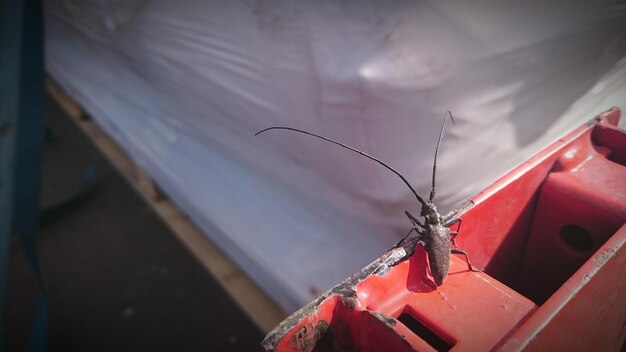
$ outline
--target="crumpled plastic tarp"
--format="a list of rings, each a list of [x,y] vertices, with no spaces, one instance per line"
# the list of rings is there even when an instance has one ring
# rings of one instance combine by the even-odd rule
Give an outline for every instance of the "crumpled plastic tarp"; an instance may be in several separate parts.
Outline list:
[[[405,175],[423,196],[429,195],[434,148],[445,111],[451,110],[456,123],[447,127],[439,157],[436,201],[442,211],[450,210],[547,145],[601,111],[616,106],[626,109],[626,6],[613,1],[317,1],[311,2],[243,0],[234,1],[50,0],[46,4],[47,70],[207,233],[215,242],[287,311],[293,310],[353,273],[393,246],[411,228],[403,210],[419,213],[419,206],[407,187],[391,172],[353,153],[303,135],[275,130],[254,138],[254,133],[269,126],[280,125],[302,128],[343,142],[381,158]]]

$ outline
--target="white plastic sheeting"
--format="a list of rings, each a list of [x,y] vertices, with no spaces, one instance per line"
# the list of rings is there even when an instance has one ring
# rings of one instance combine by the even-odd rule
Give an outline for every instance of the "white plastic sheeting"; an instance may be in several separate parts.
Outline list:
[[[440,152],[437,201],[444,212],[454,207],[563,134],[610,106],[626,107],[626,13],[624,4],[599,1],[317,1],[313,2],[245,0],[233,1],[180,1],[50,0],[47,4],[47,69],[202,228],[286,310],[293,310],[357,270],[394,245],[411,227],[403,212],[406,208],[418,212],[418,206],[407,187],[393,174],[365,158],[303,135],[274,131],[254,138],[256,131],[274,125],[298,127],[336,139],[380,157],[403,173],[424,197],[429,194],[431,166],[437,135],[445,110],[451,110],[457,123],[449,126]]]

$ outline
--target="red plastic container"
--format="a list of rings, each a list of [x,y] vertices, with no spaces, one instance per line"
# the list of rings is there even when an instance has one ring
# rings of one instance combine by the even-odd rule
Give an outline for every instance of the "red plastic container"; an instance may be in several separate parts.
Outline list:
[[[616,127],[621,112],[615,108],[600,115],[542,151],[512,171],[455,211],[462,213],[463,227],[457,239],[458,246],[470,253],[473,264],[485,270],[481,273],[469,271],[463,258],[453,255],[449,275],[443,285],[436,286],[429,275],[426,254],[420,245],[408,260],[392,266],[399,255],[392,250],[287,318],[264,339],[263,345],[267,350],[286,351],[511,351],[516,350],[619,351],[623,345],[626,333],[626,134]]]

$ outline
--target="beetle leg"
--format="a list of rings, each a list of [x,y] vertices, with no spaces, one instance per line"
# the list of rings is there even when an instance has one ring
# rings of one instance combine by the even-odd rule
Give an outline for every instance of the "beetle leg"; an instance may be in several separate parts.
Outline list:
[[[415,230],[415,228],[411,228],[408,233],[404,236],[403,237],[394,247],[395,248],[401,246],[402,243],[408,238],[411,233],[411,232]]]
[[[414,216],[409,212],[405,210],[405,213],[410,220],[414,226],[416,228],[425,229],[425,226]]]
[[[458,222],[459,224],[456,230],[457,231],[452,231],[450,232],[451,240],[452,243],[455,248],[457,247],[456,238],[456,237],[460,232],[462,221],[462,220],[460,217],[450,224],[450,226]]]
[[[423,235],[423,230],[419,228],[415,227],[412,227],[409,231],[394,247],[394,248],[400,246],[409,239],[411,232],[416,231],[417,234],[416,239],[417,237],[417,242],[419,242],[423,243],[423,239],[422,241]]]
[[[461,224],[463,224],[463,219],[459,218],[455,221],[455,223],[458,222],[459,224],[459,226],[457,227],[455,232],[457,233],[461,232]]]
[[[465,251],[458,249],[454,248],[456,249],[451,249],[451,253],[454,254],[460,254],[464,256],[466,261],[468,265],[469,270],[475,272],[482,272],[482,270],[478,269],[473,266],[469,260],[467,253]]]
[[[462,221],[462,218],[458,217],[460,218],[455,218],[453,221],[447,222],[444,221],[444,226],[448,227],[448,228],[457,223],[459,223],[458,228],[457,226],[456,232],[460,232],[461,225]]]
[[[460,217],[457,210],[456,212],[456,210],[451,213],[445,215],[443,219],[443,222],[444,226],[449,227],[458,222],[460,218]]]
[[[423,236],[423,230],[416,227],[412,227],[402,240],[392,248],[403,248],[405,252],[404,256],[399,260],[396,264],[405,260],[411,256],[414,252],[417,245],[424,245]],[[416,236],[410,236],[412,231],[416,232]]]
[[[462,222],[462,218],[458,218],[447,227],[449,227],[457,223],[459,224],[455,232],[455,234],[456,234],[460,233]]]
[[[457,230],[452,232],[450,232],[450,240],[453,245],[455,249],[457,248],[456,237],[458,234]]]

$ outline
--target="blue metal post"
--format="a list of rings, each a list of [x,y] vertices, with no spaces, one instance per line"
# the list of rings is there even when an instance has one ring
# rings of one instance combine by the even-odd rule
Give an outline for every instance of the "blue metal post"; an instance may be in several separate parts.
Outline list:
[[[19,108],[19,78],[21,55],[22,18],[22,0],[5,0],[0,2],[0,351],[6,347],[6,300],[9,258],[9,243],[12,230],[14,175],[17,128],[17,119]]]
[[[0,2],[0,184],[0,350],[6,345],[6,300],[10,237],[13,232],[16,236],[34,275],[37,283],[36,310],[33,333],[30,343],[30,350],[41,351],[47,348],[47,312],[37,254],[37,230],[38,226],[41,167],[44,128],[43,119],[43,24],[41,0],[5,0]]]
[[[39,211],[43,145],[44,137],[44,82],[43,53],[43,16],[41,0],[24,0],[23,11],[21,50],[21,62],[16,147],[14,195],[13,231],[17,237],[21,248],[34,276],[37,287],[35,316],[33,322],[33,328],[29,344],[29,351],[45,351],[47,347],[47,306],[44,293],[43,282],[39,268],[37,235],[39,222]]]

